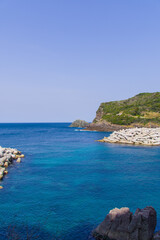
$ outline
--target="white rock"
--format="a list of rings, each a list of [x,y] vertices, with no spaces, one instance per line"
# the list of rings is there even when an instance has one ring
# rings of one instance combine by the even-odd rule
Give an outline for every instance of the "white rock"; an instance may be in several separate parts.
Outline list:
[[[127,129],[118,131],[114,131],[109,137],[104,137],[103,141],[105,142],[118,143],[134,144],[138,145],[139,144],[144,145],[148,145],[155,146],[160,145],[160,128],[133,128],[131,129]]]

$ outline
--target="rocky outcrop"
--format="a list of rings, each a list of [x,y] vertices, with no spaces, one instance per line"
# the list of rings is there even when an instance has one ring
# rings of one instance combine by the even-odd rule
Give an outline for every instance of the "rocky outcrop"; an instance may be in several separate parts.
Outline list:
[[[135,128],[131,129],[125,129],[118,131],[114,131],[109,137],[105,137],[101,140],[98,141],[102,142],[116,143],[129,144],[142,145],[155,146],[159,146],[160,144],[160,128]]]
[[[93,236],[98,240],[104,240],[108,239],[112,240],[152,240],[153,238],[154,231],[156,226],[156,211],[151,207],[147,207],[143,209],[138,208],[134,215],[127,207],[119,209],[117,208],[111,210],[104,220],[93,232]],[[153,239],[157,240],[156,238]]]
[[[89,126],[89,123],[83,120],[76,120],[68,127],[75,127],[80,128],[84,128]]]
[[[85,130],[90,131],[95,131],[110,132],[117,131],[121,129],[125,129],[126,127],[114,124],[108,123],[110,122],[103,121],[99,121],[95,123],[94,122],[88,125],[85,129]]]
[[[109,132],[118,131],[124,129],[138,128],[140,128],[144,127],[142,124],[135,123],[128,126],[127,125],[123,125],[113,124],[103,120],[101,120],[99,121],[90,123],[85,129],[85,130],[90,131],[94,131]],[[151,123],[145,124],[145,128],[159,128],[159,125]]]
[[[9,165],[13,163],[13,161],[17,159],[20,159],[25,156],[22,154],[21,153],[21,152],[16,149],[10,148],[4,148],[0,147],[0,179],[1,181],[6,173],[7,175],[8,171],[6,169]]]
[[[93,121],[86,130],[97,131],[107,131],[105,132],[116,131],[124,128],[145,127],[149,128],[154,127],[160,127],[160,108],[159,104],[160,100],[160,92],[156,92],[154,93],[141,93],[135,96],[125,100],[117,101],[105,102],[101,103],[97,111],[96,112],[96,116]]]
[[[101,120],[104,113],[103,108],[101,106],[100,104],[100,106],[96,112],[96,116],[94,120],[93,119],[93,123],[95,123]]]

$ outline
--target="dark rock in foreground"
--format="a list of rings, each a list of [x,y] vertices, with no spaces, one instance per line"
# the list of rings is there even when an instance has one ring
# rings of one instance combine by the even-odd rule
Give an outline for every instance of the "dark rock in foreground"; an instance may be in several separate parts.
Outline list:
[[[68,127],[75,127],[82,128],[90,126],[89,125],[89,123],[83,120],[76,120]]]
[[[110,211],[103,222],[93,231],[93,236],[98,240],[105,240],[109,239],[116,240],[152,240],[153,238],[154,231],[156,226],[156,211],[151,207],[147,207],[143,209],[138,208],[134,214],[130,212],[129,208],[122,208],[120,209],[116,208]],[[158,238],[154,238],[154,240],[158,240]]]

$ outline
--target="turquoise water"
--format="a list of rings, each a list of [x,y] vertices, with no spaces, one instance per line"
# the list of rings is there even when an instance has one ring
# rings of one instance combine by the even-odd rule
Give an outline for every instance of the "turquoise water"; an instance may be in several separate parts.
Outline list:
[[[68,128],[68,123],[40,123],[38,124],[0,124],[0,145],[4,147],[14,147],[22,151],[26,156],[21,164],[15,164],[9,167],[9,173],[0,184],[4,187],[0,192],[0,239],[7,239],[8,226],[21,237],[19,239],[27,239],[26,232],[35,235],[39,233],[39,238],[47,240],[55,239],[70,240],[83,240],[92,239],[90,233],[95,226],[102,221],[109,210],[115,207],[120,207],[127,206],[134,212],[137,207],[142,208],[148,205],[152,205],[157,210],[158,216],[160,216],[160,147],[147,147],[116,145],[95,142],[96,139],[101,139],[109,133],[76,131],[72,128]],[[160,228],[160,220],[158,217],[158,222],[157,227]]]

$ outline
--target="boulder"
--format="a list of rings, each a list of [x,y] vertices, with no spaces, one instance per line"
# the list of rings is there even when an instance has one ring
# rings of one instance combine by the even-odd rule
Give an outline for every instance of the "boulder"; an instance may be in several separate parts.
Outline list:
[[[5,168],[1,167],[0,168],[0,180],[3,179]]]
[[[143,209],[138,208],[134,214],[127,208],[125,207],[120,209],[116,208],[110,211],[109,213],[101,224],[93,231],[93,235],[96,239],[101,240],[107,239],[122,240],[152,240],[154,231],[156,226],[156,211],[151,207],[147,207]]]
[[[4,164],[4,167],[7,168],[8,167],[8,163],[7,160]]]
[[[16,162],[19,163],[21,162],[21,158],[18,158]]]
[[[3,164],[7,161],[7,157],[5,156],[1,158],[0,159],[0,163]]]

